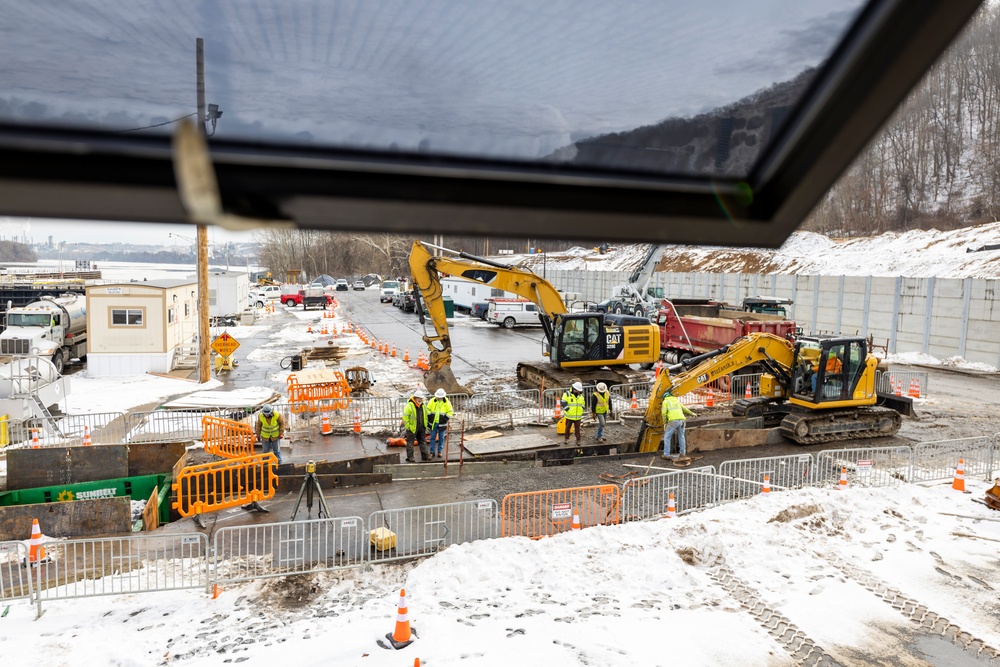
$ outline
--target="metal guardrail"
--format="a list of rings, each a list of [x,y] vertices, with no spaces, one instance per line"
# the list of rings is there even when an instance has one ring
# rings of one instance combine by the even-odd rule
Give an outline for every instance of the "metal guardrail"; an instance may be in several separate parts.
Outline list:
[[[39,601],[134,593],[210,587],[208,563],[208,541],[205,535],[196,533],[180,535],[149,535],[46,541],[47,560],[32,568],[35,594]]]
[[[319,519],[221,528],[216,532],[213,542],[213,583],[221,584],[309,572],[338,570],[362,566],[368,560],[368,532],[361,517],[338,517]]]
[[[666,516],[670,492],[674,494],[677,515],[711,507],[717,503],[716,469],[711,465],[694,469],[662,473],[650,476],[629,479],[622,488],[621,509],[623,520],[628,521],[655,519]]]
[[[995,437],[983,436],[956,440],[917,443],[913,449],[913,458],[909,481],[918,482],[947,479],[953,476],[959,459],[964,459],[964,472],[967,477],[980,476],[988,481],[994,469]]]
[[[88,414],[45,417],[36,417],[20,420],[10,420],[7,425],[12,447],[28,447],[32,445],[33,429],[37,434],[40,447],[55,446],[78,446],[83,444],[85,434],[89,434],[92,444],[119,444],[125,441],[125,415],[121,412],[89,413]]]
[[[722,463],[719,468],[719,486],[717,494],[719,502],[729,502],[746,498],[760,493],[767,474],[771,492],[804,488],[812,485],[812,476],[815,460],[810,453],[803,454],[728,461]]]
[[[929,373],[922,371],[890,370],[888,371],[876,371],[876,390],[885,393],[895,393],[898,385],[900,395],[908,396],[910,392],[911,382],[919,392],[921,399],[928,395]]]
[[[894,486],[911,481],[911,474],[913,450],[908,446],[895,447],[824,450],[815,455],[816,463],[813,471],[812,486],[832,488],[838,486],[842,471],[846,471],[848,486],[858,486],[872,488]]]
[[[0,542],[0,602],[33,598],[33,584],[31,574],[32,570],[23,566],[28,561],[29,549],[26,543],[18,541]]]
[[[395,533],[395,546],[390,549],[378,549],[372,546],[369,559],[373,563],[429,556],[448,546],[499,536],[499,518],[498,505],[495,500],[474,500],[445,504],[375,511],[371,514],[368,521],[369,530],[385,528]]]

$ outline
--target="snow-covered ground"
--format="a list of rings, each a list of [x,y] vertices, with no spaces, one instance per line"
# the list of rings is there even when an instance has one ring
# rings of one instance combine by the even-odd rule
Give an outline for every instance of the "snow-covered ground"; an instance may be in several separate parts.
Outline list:
[[[36,622],[32,605],[17,601],[0,623],[0,654],[28,664],[36,658],[48,665],[214,665],[226,663],[366,666],[434,665],[507,666],[599,665],[606,667],[645,665],[794,665],[797,661],[762,626],[774,612],[795,625],[807,639],[842,665],[892,664],[929,665],[972,663],[946,661],[960,650],[937,639],[864,585],[876,582],[899,592],[992,647],[1000,647],[1000,604],[996,596],[996,542],[1000,537],[996,513],[969,499],[982,497],[986,484],[969,479],[970,495],[953,491],[948,483],[887,489],[814,489],[776,493],[670,519],[585,529],[537,541],[506,537],[454,546],[423,560],[327,574],[250,582],[225,588],[216,600],[198,590],[46,602],[44,616]],[[420,636],[401,651],[383,649],[375,642],[394,630],[399,594],[405,587],[410,623]],[[729,593],[737,583],[747,607]],[[747,609],[758,602],[765,611]]]
[[[1000,221],[946,232],[916,230],[903,233],[890,232],[876,237],[836,240],[810,232],[794,232],[778,250],[715,247],[709,246],[671,246],[665,249],[658,271],[827,275],[962,278],[1000,278],[1000,250],[968,252],[986,245],[1000,244]],[[633,271],[644,257],[646,245],[621,245],[613,251],[601,256],[595,249],[578,247],[559,253],[498,256],[497,261],[525,265],[541,273],[544,261],[547,270]]]

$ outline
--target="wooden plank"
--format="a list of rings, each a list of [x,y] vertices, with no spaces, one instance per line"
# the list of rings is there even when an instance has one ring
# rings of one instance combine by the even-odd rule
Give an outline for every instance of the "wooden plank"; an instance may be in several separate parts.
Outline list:
[[[479,433],[470,434],[465,436],[465,441],[474,440],[479,440],[500,437],[504,434],[499,431],[490,430]]]
[[[7,490],[16,490],[117,478],[129,477],[128,456],[128,445],[97,445],[86,447],[50,447],[35,449],[7,450]]]
[[[172,443],[132,443],[127,446],[128,466],[128,476],[137,476],[166,473],[170,472],[179,459],[185,455],[187,442],[174,442]]]
[[[510,435],[499,438],[470,441],[467,437],[464,445],[466,450],[476,456],[555,446],[551,440],[537,434],[527,434],[525,435]]]

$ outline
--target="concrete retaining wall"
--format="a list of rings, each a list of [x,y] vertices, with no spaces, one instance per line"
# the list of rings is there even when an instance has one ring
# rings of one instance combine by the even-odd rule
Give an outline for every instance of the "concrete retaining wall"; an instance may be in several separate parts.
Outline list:
[[[653,282],[672,297],[713,298],[738,305],[745,297],[758,295],[791,298],[794,302],[788,313],[807,332],[873,336],[877,346],[886,346],[889,353],[922,352],[940,359],[959,356],[968,361],[1000,366],[1000,304],[995,303],[1000,291],[1000,279],[964,279],[742,274],[694,273],[656,273]],[[596,302],[606,299],[613,287],[626,281],[629,274],[625,272],[546,270],[545,278],[565,292],[579,293],[581,299]]]

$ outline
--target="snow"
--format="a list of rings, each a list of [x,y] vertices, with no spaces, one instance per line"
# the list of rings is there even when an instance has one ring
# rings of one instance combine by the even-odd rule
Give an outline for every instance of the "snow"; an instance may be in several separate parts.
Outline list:
[[[1000,278],[1000,250],[966,251],[1000,243],[1000,221],[950,231],[916,230],[903,233],[890,232],[879,236],[838,240],[814,233],[799,231],[792,234],[782,247],[776,250],[698,246],[670,246],[665,250],[658,271],[824,275],[928,277],[949,278]],[[601,256],[596,250],[576,247],[560,253],[497,256],[497,261],[526,266],[539,273],[545,270],[632,271],[642,262],[647,246],[642,244],[620,246],[615,250]]]
[[[948,483],[879,489],[809,489],[771,494],[669,519],[588,528],[541,540],[504,538],[454,545],[426,559],[291,579],[262,580],[227,586],[214,601],[203,589],[46,602],[40,622],[28,602],[15,602],[0,624],[0,652],[8,656],[44,656],[46,664],[152,665],[157,664],[212,665],[245,660],[254,665],[294,658],[297,666],[358,665],[384,667],[415,664],[476,666],[585,664],[618,667],[640,665],[793,665],[794,661],[711,575],[722,564],[766,606],[783,615],[842,664],[866,664],[918,654],[908,638],[918,626],[863,587],[864,581],[844,570],[847,563],[926,606],[994,648],[1000,645],[997,597],[975,580],[995,580],[995,542],[1000,536],[996,514],[968,499],[982,497],[986,483],[967,479],[971,495],[954,492]],[[375,642],[393,630],[401,588],[406,590],[409,619],[419,638],[401,651],[381,649]]]
[[[907,352],[888,355],[885,360],[889,363],[904,365],[925,365],[940,366],[967,370],[993,373],[998,372],[998,368],[985,363],[969,362],[959,356],[951,357],[944,360],[940,360],[928,354],[917,352]]]
[[[126,411],[132,408],[162,401],[167,398],[204,389],[213,389],[223,386],[219,380],[212,379],[205,383],[197,384],[184,380],[148,375],[142,375],[107,378],[97,378],[88,376],[89,370],[71,376],[71,393],[65,398],[64,413],[74,415]]]

